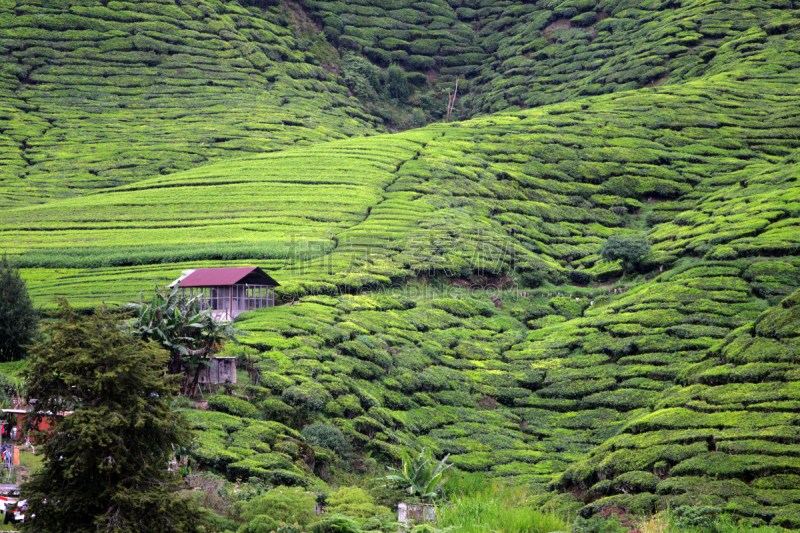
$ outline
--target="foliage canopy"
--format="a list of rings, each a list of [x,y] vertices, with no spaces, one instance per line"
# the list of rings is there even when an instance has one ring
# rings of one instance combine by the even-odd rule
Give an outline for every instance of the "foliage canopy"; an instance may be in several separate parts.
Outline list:
[[[162,374],[169,356],[156,342],[139,340],[120,329],[111,315],[104,311],[91,316],[80,316],[62,299],[55,317],[56,321],[46,327],[47,340],[31,349],[32,363],[25,374],[29,384],[28,403],[38,409],[26,420],[28,431],[50,413],[73,412],[65,416],[57,416],[58,424],[53,432],[39,434],[37,438],[43,441],[44,468],[33,473],[32,478],[22,486],[22,495],[28,499],[28,513],[36,516],[25,525],[26,531],[47,532],[128,532],[155,531],[174,533],[192,532],[198,523],[188,500],[178,495],[180,477],[166,470],[173,446],[189,444],[190,434],[182,416],[170,410],[168,402],[177,393],[177,378]]]
[[[419,455],[414,456],[404,453],[402,457],[402,465],[399,469],[389,468],[392,473],[386,476],[385,480],[394,485],[405,490],[410,495],[425,500],[432,500],[442,495],[443,473],[454,465],[446,463],[449,454],[435,465],[433,455],[429,449],[423,448]]]
[[[5,254],[0,262],[0,362],[17,360],[23,358],[27,352],[26,346],[33,341],[38,325],[38,315],[18,270],[10,265]]]
[[[650,245],[645,237],[638,235],[612,235],[602,246],[600,250],[600,254],[603,260],[609,262],[620,260],[623,267],[623,277],[627,274],[628,270],[636,270],[650,253],[651,249]]]
[[[279,522],[296,523],[302,526],[307,526],[317,517],[314,508],[316,500],[313,494],[297,487],[278,486],[247,502],[243,502],[241,506],[241,517],[249,522],[241,529],[245,533],[268,533],[275,530]]]

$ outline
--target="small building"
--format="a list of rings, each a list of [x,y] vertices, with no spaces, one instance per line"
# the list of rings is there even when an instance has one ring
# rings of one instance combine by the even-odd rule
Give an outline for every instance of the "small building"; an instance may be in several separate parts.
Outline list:
[[[31,408],[26,406],[20,406],[14,408],[2,409],[2,412],[7,415],[13,415],[16,419],[16,425],[9,427],[11,440],[13,440],[21,438],[20,431],[24,424],[27,417],[31,412]],[[34,431],[49,431],[51,427],[58,423],[59,419],[65,416],[72,414],[72,411],[59,412],[54,416],[49,412],[39,414],[45,414],[34,429]],[[7,424],[6,420],[1,422],[3,425]]]
[[[198,382],[201,384],[237,384],[236,357],[212,357],[207,360],[208,365],[201,365],[199,372],[199,377]]]
[[[210,309],[212,318],[216,321],[231,320],[242,313],[275,306],[275,290],[280,284],[258,267],[232,267],[230,268],[210,268],[184,271],[182,276],[173,282],[170,287],[179,287],[185,296],[199,296],[202,311]]]

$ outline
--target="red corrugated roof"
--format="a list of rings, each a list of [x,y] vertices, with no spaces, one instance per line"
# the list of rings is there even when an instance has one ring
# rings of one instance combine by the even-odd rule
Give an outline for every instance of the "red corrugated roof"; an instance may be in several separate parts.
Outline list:
[[[197,287],[220,286],[227,286],[235,284],[257,269],[259,267],[231,267],[229,268],[217,268],[197,269],[179,282],[179,287]]]

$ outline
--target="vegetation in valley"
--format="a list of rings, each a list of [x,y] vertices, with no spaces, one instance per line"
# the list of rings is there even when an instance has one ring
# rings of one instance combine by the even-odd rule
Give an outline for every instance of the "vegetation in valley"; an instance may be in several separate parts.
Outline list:
[[[46,503],[68,465],[88,485],[94,478],[83,470],[110,453],[100,434],[137,445],[139,406],[148,404],[151,445],[144,467],[119,446],[112,453],[133,462],[101,464],[104,480],[80,499],[82,524],[99,523],[117,501],[121,516],[135,516],[157,496],[139,488],[174,464],[159,492],[188,526],[197,519],[208,533],[391,533],[398,530],[397,503],[418,504],[410,533],[774,532],[800,529],[800,377],[797,356],[800,345],[800,9],[786,0],[711,1],[539,0],[527,3],[499,1],[156,0],[141,2],[0,0],[0,253],[0,290],[12,287],[18,306],[0,301],[1,326],[25,326],[10,360],[38,341],[29,359],[0,365],[0,403],[41,397],[46,412],[76,409],[42,449],[44,464],[26,488],[39,516],[63,511]],[[233,323],[217,323],[164,287],[190,268],[259,265],[279,281],[278,306],[242,315]],[[237,383],[201,385],[198,370],[210,353],[237,358]],[[108,418],[104,406],[117,386],[135,388]],[[36,336],[34,305],[40,308],[45,335]],[[141,377],[159,367],[174,377]]]

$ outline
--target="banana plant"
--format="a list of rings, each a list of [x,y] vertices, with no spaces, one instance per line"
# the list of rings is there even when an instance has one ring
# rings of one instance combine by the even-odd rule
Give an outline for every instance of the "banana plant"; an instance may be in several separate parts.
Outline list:
[[[191,454],[195,447],[194,443],[188,446],[178,446],[172,445],[173,451],[173,458],[172,462],[175,466],[175,470],[182,476],[191,475],[192,469],[190,464]]]
[[[127,327],[144,340],[153,340],[162,344],[172,355],[168,367],[169,372],[175,374],[183,373],[182,386],[182,394],[196,396],[201,366],[210,364],[207,358],[220,349],[224,341],[231,340],[237,343],[236,335],[244,333],[234,329],[230,322],[216,322],[211,318],[210,310],[201,311],[200,296],[186,297],[176,288],[169,293],[160,291],[157,285],[155,295],[150,303],[145,303],[141,294],[138,302],[128,304],[124,307],[136,315],[128,322]]]
[[[423,448],[417,457],[410,456],[407,452],[403,452],[401,468],[388,468],[392,473],[382,478],[389,484],[402,489],[410,495],[425,500],[433,500],[442,495],[443,475],[446,470],[454,465],[446,463],[449,454],[436,464],[430,450]]]

